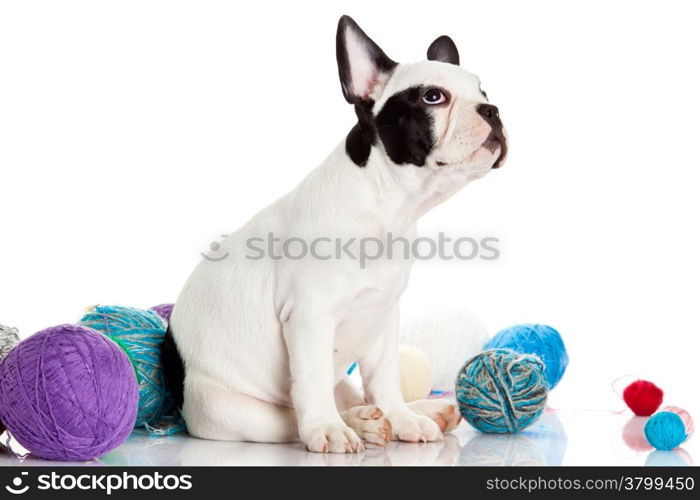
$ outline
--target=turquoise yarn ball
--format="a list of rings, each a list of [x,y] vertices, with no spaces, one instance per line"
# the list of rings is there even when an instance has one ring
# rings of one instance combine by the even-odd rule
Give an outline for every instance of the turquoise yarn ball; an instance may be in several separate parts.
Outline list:
[[[521,354],[505,349],[496,349],[483,352],[469,360],[458,374],[455,392],[461,414],[468,423],[481,432],[502,434],[518,432],[535,422],[544,409],[548,393],[543,364],[536,356]]]
[[[561,336],[559,332],[550,326],[539,324],[520,324],[501,330],[485,345],[483,349],[511,349],[519,353],[535,355],[541,359],[545,367],[545,372],[548,389],[553,389],[559,382],[563,376],[569,361],[568,355]]]
[[[687,423],[684,420],[681,415],[673,411],[660,411],[649,418],[644,428],[644,433],[648,443],[658,450],[667,451],[672,450],[680,445],[687,440],[690,434]]]
[[[112,339],[124,349],[132,362],[137,375],[139,386],[139,400],[136,427],[157,425],[160,419],[167,415],[174,408],[174,399],[166,387],[164,371],[160,361],[161,347],[167,328],[165,321],[154,311],[118,306],[95,306],[84,315],[79,324],[96,330]]]

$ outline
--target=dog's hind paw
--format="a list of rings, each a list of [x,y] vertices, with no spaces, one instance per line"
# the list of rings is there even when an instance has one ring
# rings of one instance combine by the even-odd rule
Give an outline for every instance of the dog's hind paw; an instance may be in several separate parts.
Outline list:
[[[381,409],[373,405],[368,405],[364,406],[357,406],[341,413],[342,420],[357,433],[367,444],[380,447],[383,447],[392,440],[392,427],[389,421],[384,415]]]
[[[425,399],[415,401],[408,404],[409,409],[416,414],[425,416],[434,421],[443,432],[449,432],[455,429],[459,424],[461,420],[461,415],[456,406],[447,400],[441,399]]]

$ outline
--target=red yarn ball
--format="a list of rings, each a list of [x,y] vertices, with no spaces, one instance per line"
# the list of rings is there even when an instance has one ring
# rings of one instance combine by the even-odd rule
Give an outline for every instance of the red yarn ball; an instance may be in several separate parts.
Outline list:
[[[638,380],[633,382],[624,389],[623,394],[623,399],[630,409],[638,416],[651,416],[660,406],[663,399],[663,391],[650,381]]]

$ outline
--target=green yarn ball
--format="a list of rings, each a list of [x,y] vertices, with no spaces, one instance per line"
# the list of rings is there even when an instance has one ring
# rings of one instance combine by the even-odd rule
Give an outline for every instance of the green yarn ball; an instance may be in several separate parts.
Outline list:
[[[78,324],[97,330],[115,341],[127,354],[136,372],[139,385],[139,401],[136,427],[147,427],[156,426],[160,420],[174,411],[174,400],[166,385],[164,371],[160,361],[161,348],[167,329],[167,324],[155,311],[120,306],[94,306],[82,318]]]

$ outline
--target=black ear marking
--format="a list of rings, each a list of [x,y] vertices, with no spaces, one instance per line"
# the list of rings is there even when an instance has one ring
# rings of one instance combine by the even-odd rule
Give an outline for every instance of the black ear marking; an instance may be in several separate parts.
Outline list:
[[[336,37],[336,55],[341,86],[345,99],[352,104],[367,102],[369,97],[369,89],[378,82],[382,73],[389,73],[396,67],[397,63],[390,59],[374,41],[370,39],[351,17],[344,15],[339,19]]]
[[[342,16],[338,23],[336,38],[336,55],[341,86],[345,99],[354,106],[359,121],[347,135],[345,145],[346,153],[357,166],[364,167],[368,160],[372,147],[376,142],[376,129],[372,112],[374,103],[371,95],[377,86],[386,82],[397,63],[390,59],[375,42],[370,39],[350,16]]]
[[[428,60],[443,62],[455,65],[459,65],[460,63],[459,55],[457,47],[451,38],[445,35],[444,35],[437,38],[428,48],[427,55]]]
[[[358,123],[351,129],[346,138],[345,148],[348,155],[355,164],[360,167],[365,167],[369,158],[371,150],[371,146],[376,143],[376,128],[374,123],[371,109],[373,105],[356,104],[355,109],[358,119]]]

